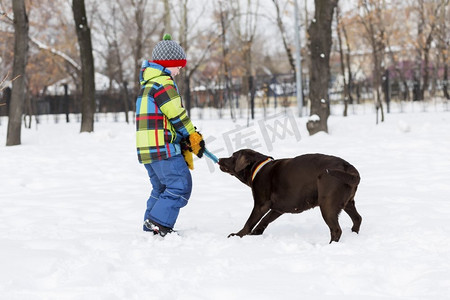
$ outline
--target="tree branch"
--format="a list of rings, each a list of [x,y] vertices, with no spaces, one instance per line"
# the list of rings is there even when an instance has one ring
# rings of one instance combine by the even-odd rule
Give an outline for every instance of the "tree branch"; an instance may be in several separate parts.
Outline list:
[[[42,50],[47,51],[56,56],[61,58],[71,65],[72,67],[78,71],[81,71],[81,67],[76,61],[66,54],[60,51],[50,47],[30,36],[30,40],[32,44],[34,44],[37,48]]]

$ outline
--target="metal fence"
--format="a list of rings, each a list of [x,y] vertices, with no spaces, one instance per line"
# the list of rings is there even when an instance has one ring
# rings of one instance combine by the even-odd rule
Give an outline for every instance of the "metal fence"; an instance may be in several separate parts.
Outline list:
[[[285,106],[296,105],[295,101],[296,89],[295,76],[291,74],[277,74],[252,77],[252,84],[246,85],[243,78],[235,78],[226,90],[223,85],[213,85],[206,87],[200,84],[190,92],[192,101],[188,107],[210,107],[219,109],[232,106],[238,107],[248,99],[247,95],[253,93],[256,99],[256,106]],[[81,96],[76,94],[69,95],[47,95],[39,97],[30,97],[25,104],[25,115],[76,114],[81,113]],[[114,113],[125,112],[127,106],[129,111],[133,110],[135,97],[131,96],[126,101],[124,95],[118,91],[111,91],[107,92],[96,92],[96,112],[103,113]],[[394,81],[383,86],[383,101],[398,100],[418,100],[415,92],[417,87],[413,82],[409,82],[406,88],[398,82]],[[354,82],[351,89],[352,95],[350,104],[357,104],[373,100],[375,95],[369,81]],[[344,102],[344,88],[331,81],[329,89],[329,96],[331,104]],[[4,95],[0,99],[0,116],[8,116],[7,100]],[[304,103],[307,103],[309,83],[307,77],[303,83]],[[444,97],[442,82],[436,89],[437,96]]]

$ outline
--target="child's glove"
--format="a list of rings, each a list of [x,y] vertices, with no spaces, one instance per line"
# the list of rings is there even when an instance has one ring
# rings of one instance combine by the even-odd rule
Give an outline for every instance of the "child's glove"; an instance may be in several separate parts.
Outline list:
[[[192,152],[188,149],[184,150],[182,150],[182,153],[185,161],[189,169],[192,170],[194,169],[193,157]]]
[[[205,150],[205,143],[202,136],[199,132],[195,132],[189,135],[189,143],[190,149],[196,156],[200,158],[202,157]]]
[[[190,146],[190,143],[188,138],[183,138],[180,143],[182,154],[187,165],[190,170],[193,170],[194,168],[193,159],[192,150]]]
[[[183,153],[186,150],[193,152],[192,151],[190,143],[189,138],[182,138],[181,142],[180,143],[181,149]]]
[[[186,151],[194,152],[193,153],[200,158],[202,157],[205,150],[205,143],[202,136],[199,132],[195,132],[191,134],[190,134],[188,138],[183,138],[180,143],[181,148],[183,153]]]

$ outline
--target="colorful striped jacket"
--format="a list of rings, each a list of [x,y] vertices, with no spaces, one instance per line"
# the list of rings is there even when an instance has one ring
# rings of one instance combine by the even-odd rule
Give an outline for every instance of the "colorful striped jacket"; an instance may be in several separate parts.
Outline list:
[[[138,158],[139,162],[145,164],[155,161],[165,159],[181,153],[180,142],[183,137],[187,137],[196,130],[195,129],[183,106],[175,83],[170,75],[170,71],[155,63],[146,60],[142,64],[140,75],[141,92],[136,101],[136,142]]]

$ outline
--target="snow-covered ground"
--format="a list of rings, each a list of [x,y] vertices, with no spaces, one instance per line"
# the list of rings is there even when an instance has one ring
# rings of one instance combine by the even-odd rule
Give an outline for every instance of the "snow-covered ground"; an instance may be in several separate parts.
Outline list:
[[[296,118],[293,113],[269,112],[265,121],[261,115],[247,127],[245,118],[233,123],[227,116],[219,120],[215,111],[193,112],[192,120],[208,141],[207,146],[220,158],[239,148],[249,147],[278,158],[316,152],[341,156],[359,168],[362,179],[356,197],[356,206],[363,218],[360,235],[351,232],[351,220],[344,212],[340,219],[343,234],[339,243],[328,244],[330,233],[317,208],[297,215],[284,215],[269,226],[264,235],[227,238],[228,234],[241,229],[252,208],[251,190],[235,178],[218,170],[207,158],[195,161],[196,167],[193,173],[194,189],[189,203],[181,212],[176,227],[181,233],[162,239],[141,231],[143,214],[150,187],[144,167],[138,164],[134,146],[134,125],[113,121],[112,116],[100,115],[93,134],[79,134],[80,123],[54,123],[52,116],[43,116],[37,128],[23,129],[21,146],[5,147],[7,119],[1,118],[0,136],[0,299],[153,299],[157,300],[304,299],[450,299],[450,113],[445,106],[422,107],[418,104],[386,115],[386,122],[376,125],[371,106],[343,118],[336,109],[328,121],[330,133],[308,136],[305,126],[307,118]]]

